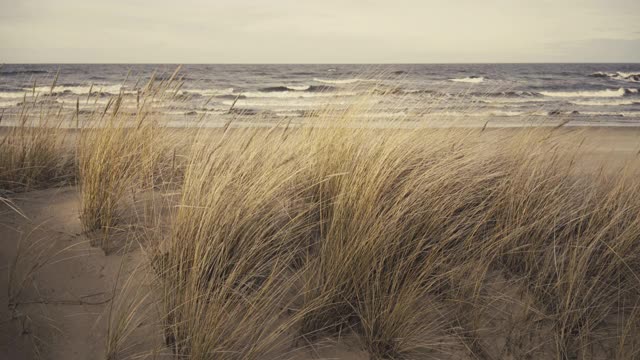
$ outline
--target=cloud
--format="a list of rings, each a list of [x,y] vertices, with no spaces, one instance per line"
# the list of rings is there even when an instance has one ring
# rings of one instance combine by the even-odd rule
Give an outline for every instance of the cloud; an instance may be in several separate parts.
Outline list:
[[[631,49],[640,31],[640,2],[627,0],[556,0],[552,1],[532,0],[488,0],[481,2],[470,0],[384,0],[321,1],[270,0],[267,4],[262,0],[157,0],[152,3],[140,0],[89,1],[85,0],[21,0],[12,2],[0,0],[0,62],[95,62],[248,63],[327,62],[331,63],[424,62],[496,62],[605,61],[638,61],[637,51]]]

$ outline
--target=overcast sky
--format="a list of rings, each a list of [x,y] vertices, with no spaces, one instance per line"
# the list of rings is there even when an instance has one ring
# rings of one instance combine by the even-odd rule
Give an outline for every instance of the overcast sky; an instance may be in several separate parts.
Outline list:
[[[477,62],[640,62],[640,0],[268,0],[0,0],[0,62],[153,63],[422,63]]]

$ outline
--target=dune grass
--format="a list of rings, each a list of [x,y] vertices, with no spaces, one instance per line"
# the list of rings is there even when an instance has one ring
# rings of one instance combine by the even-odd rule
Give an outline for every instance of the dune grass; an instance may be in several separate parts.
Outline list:
[[[103,231],[101,247],[108,250],[110,234],[124,217],[124,213],[134,207],[136,193],[143,191],[152,191],[168,177],[176,175],[175,153],[179,142],[171,138],[169,132],[164,130],[159,121],[159,115],[154,110],[154,104],[166,98],[175,84],[170,80],[156,84],[152,78],[143,88],[134,102],[122,93],[116,97],[110,99],[106,106],[99,112],[94,112],[87,121],[88,126],[81,128],[77,146],[78,180],[82,203],[81,220],[85,232]]]
[[[82,205],[81,218],[85,231],[102,230],[106,249],[112,229],[126,219],[125,209],[142,193],[161,194],[150,197],[144,217],[146,239],[140,242],[154,272],[155,293],[140,301],[123,297],[122,308],[136,311],[150,298],[158,299],[165,345],[178,357],[196,359],[256,359],[296,357],[296,351],[314,352],[324,338],[355,338],[360,349],[376,359],[409,359],[432,358],[633,359],[640,356],[640,164],[639,156],[599,167],[589,163],[579,132],[559,128],[493,129],[371,127],[359,115],[360,103],[341,113],[321,113],[301,126],[278,124],[269,129],[235,127],[230,123],[220,129],[170,131],[156,124],[152,104],[175,86],[171,81],[147,85],[132,111],[127,113],[122,94],[94,117],[91,126],[79,130],[76,161]],[[59,145],[24,129],[24,137],[15,135],[13,155],[3,155],[3,169],[18,169],[6,183],[35,184],[61,169],[56,156]],[[106,341],[110,358],[116,358],[133,326],[135,315],[116,316]],[[33,175],[25,169],[39,168]]]
[[[25,100],[16,119],[10,125],[5,118],[6,127],[0,127],[0,192],[19,192],[71,183],[74,178],[75,173],[73,157],[73,147],[69,145],[69,132],[61,128],[63,119],[51,110],[44,112],[37,111],[35,102],[27,101],[25,95]],[[2,125],[2,115],[0,115],[0,125]]]
[[[124,199],[135,188],[142,186],[141,182],[145,177],[150,165],[145,157],[147,145],[151,145],[153,130],[145,125],[132,127],[127,126],[120,120],[111,120],[106,123],[104,127],[85,130],[81,137],[78,148],[79,185],[81,190],[82,202],[82,223],[85,231],[103,230],[108,233],[110,229],[116,225],[119,217],[118,211],[122,211]]]
[[[639,222],[638,159],[633,159],[615,171],[585,171],[580,164],[580,135],[562,134],[556,129],[529,129],[486,134],[480,129],[373,130],[345,125],[243,130],[228,129],[194,145],[170,225],[170,232],[158,248],[168,341],[177,353],[198,359],[221,358],[250,358],[285,340],[310,344],[321,337],[355,335],[362,347],[375,358],[444,358],[451,356],[498,358],[507,355],[562,359],[607,356],[632,359],[640,350],[636,328],[640,263]],[[504,334],[496,312],[503,311],[518,330]],[[504,280],[511,288],[496,291],[496,276]]]
[[[220,135],[200,137],[194,144],[170,231],[162,245],[164,251],[155,263],[163,290],[162,297],[165,313],[167,343],[179,355],[197,359],[258,359],[282,348],[287,339],[282,334],[293,320],[284,317],[293,300],[289,296],[295,283],[294,262],[301,257],[305,231],[305,210],[287,202],[303,190],[296,180],[303,169],[296,169],[301,164],[290,156],[291,147],[265,152],[261,148],[270,137],[281,135],[259,130],[234,130]],[[295,213],[285,213],[291,207],[295,207]]]

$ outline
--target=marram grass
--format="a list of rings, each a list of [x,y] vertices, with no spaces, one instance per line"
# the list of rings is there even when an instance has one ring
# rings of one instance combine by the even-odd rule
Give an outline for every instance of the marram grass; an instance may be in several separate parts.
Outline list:
[[[155,277],[153,295],[158,305],[165,348],[181,359],[256,359],[299,358],[300,352],[315,353],[327,338],[346,343],[379,359],[515,358],[522,359],[634,359],[640,357],[640,160],[638,156],[594,167],[581,141],[581,132],[555,128],[497,129],[402,127],[396,124],[374,129],[360,116],[363,105],[357,102],[348,111],[322,111],[302,125],[278,124],[270,128],[241,128],[229,123],[221,129],[171,130],[158,125],[148,104],[172,87],[170,82],[148,86],[131,115],[120,111],[121,99],[94,115],[94,126],[78,129],[75,156],[83,225],[86,231],[102,230],[107,248],[111,229],[128,216],[124,210],[136,196],[152,193],[142,217],[145,237],[139,240]],[[35,184],[64,168],[54,161],[60,148],[36,130],[11,138],[13,149],[2,156],[3,172],[3,183]],[[112,359],[125,349],[130,320],[115,324],[107,342]],[[137,310],[142,302],[130,301],[120,308]],[[47,172],[25,172],[31,162]],[[113,319],[135,319],[130,313]]]

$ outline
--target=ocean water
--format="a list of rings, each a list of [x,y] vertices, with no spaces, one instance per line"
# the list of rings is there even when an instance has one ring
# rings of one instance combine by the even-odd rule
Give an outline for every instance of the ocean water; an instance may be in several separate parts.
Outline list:
[[[640,64],[431,64],[397,65],[294,65],[184,65],[180,72],[181,86],[174,101],[165,103],[160,110],[178,124],[188,124],[190,119],[202,114],[212,121],[229,115],[229,110],[235,99],[234,112],[265,121],[287,118],[302,118],[314,110],[329,108],[341,110],[357,104],[362,110],[358,113],[367,119],[419,121],[437,120],[444,124],[462,121],[493,122],[513,125],[562,121],[577,125],[640,126]],[[168,79],[177,65],[155,65],[23,64],[7,64],[0,67],[0,111],[7,113],[18,112],[23,102],[30,99],[71,112],[75,111],[76,101],[80,100],[83,108],[105,104],[109,98],[122,92],[125,96],[134,97],[137,92],[154,73],[156,79]],[[56,87],[50,90],[57,73]]]

